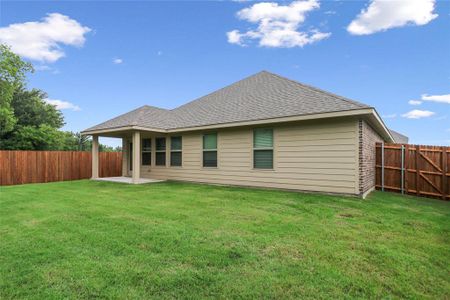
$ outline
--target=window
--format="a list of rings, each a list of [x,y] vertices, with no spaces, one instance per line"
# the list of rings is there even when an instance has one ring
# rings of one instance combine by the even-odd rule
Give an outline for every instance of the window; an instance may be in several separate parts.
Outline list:
[[[156,145],[155,164],[158,166],[165,166],[166,164],[166,138],[156,138],[155,143],[156,141]]]
[[[203,137],[203,167],[217,167],[217,133],[212,133],[208,134],[204,134]]]
[[[143,139],[142,140],[142,145],[141,149],[142,155],[142,165],[151,165],[151,139],[149,138],[145,138]]]
[[[171,137],[171,142],[170,147],[171,145],[170,162],[171,166],[182,166],[182,138],[183,137],[180,136],[176,137]]]
[[[254,137],[253,142],[253,157],[254,159],[253,164],[254,168],[259,169],[273,169],[273,129],[255,129],[253,137]]]

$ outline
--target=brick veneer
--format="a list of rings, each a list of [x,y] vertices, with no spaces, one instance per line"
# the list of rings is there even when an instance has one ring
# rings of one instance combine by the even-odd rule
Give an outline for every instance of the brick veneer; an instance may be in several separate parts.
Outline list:
[[[362,197],[364,194],[375,186],[375,173],[376,153],[376,149],[375,147],[377,142],[383,142],[383,139],[371,128],[369,124],[363,120],[358,120],[359,136],[359,192]]]

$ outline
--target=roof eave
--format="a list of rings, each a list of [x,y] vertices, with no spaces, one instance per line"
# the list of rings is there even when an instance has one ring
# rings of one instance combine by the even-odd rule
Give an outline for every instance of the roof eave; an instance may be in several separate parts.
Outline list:
[[[143,126],[123,126],[112,128],[86,130],[81,132],[82,135],[98,135],[104,133],[111,133],[131,130],[135,130],[162,133],[172,133],[203,130],[209,130],[225,128],[270,124],[319,119],[323,119],[355,116],[365,116],[382,137],[388,142],[394,142],[395,140],[379,115],[374,108],[364,108],[360,109],[356,109],[334,112],[319,113],[313,114],[264,119],[216,124],[178,128],[166,129],[142,127]]]
[[[371,113],[368,117],[372,124],[372,125],[383,138],[386,142],[393,143],[395,143],[395,140],[391,133],[378,113],[375,108],[371,108]]]
[[[168,131],[164,129],[154,128],[150,128],[139,126],[120,126],[118,127],[100,129],[86,130],[85,130],[80,133],[83,135],[95,135],[105,133],[110,133],[123,131],[132,130],[146,131],[153,132],[165,133]]]

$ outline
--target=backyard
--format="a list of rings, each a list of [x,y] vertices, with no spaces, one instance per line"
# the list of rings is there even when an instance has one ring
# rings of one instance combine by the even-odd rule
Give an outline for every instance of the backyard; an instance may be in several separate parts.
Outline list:
[[[374,191],[366,201],[351,197],[213,186],[172,182],[136,185],[81,180],[79,181],[0,187],[0,298],[166,298],[331,298],[448,298],[450,294],[450,206],[448,202]]]

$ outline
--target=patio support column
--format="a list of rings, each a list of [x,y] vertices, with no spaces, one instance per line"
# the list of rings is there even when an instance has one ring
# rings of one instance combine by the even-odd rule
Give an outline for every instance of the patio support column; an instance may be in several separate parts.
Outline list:
[[[133,149],[132,153],[130,153],[132,156],[132,162],[133,166],[132,175],[132,181],[133,183],[137,183],[139,182],[140,174],[140,166],[141,162],[140,151],[141,147],[140,144],[141,140],[140,137],[140,133],[141,132],[137,131],[133,133]]]
[[[122,175],[123,177],[127,176],[128,170],[129,169],[128,164],[129,159],[128,158],[128,145],[127,138],[123,137],[122,138]]]
[[[99,139],[98,135],[93,135],[92,138],[92,175],[91,179],[95,179],[99,177],[99,157],[98,159],[99,153]]]

